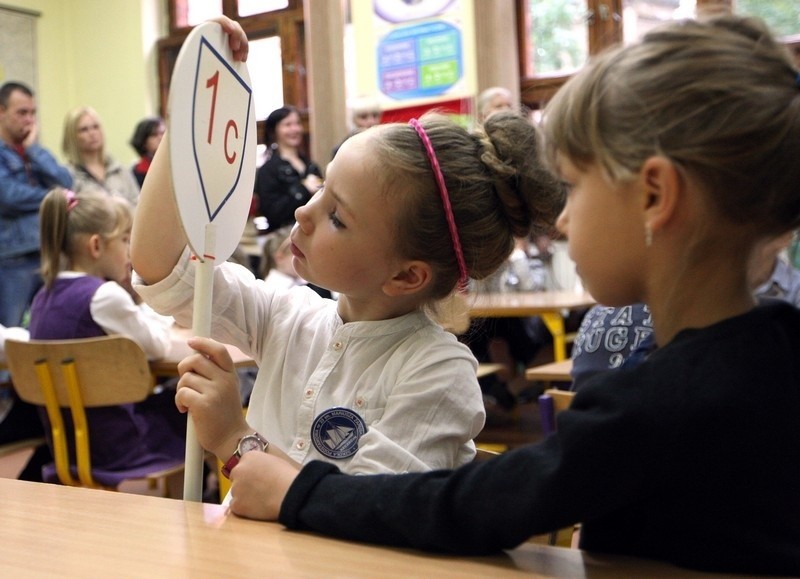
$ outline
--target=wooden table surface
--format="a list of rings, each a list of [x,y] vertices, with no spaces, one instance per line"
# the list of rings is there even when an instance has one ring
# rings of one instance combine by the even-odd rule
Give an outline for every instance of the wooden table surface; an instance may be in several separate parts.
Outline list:
[[[471,317],[523,317],[540,315],[544,313],[559,313],[565,310],[571,310],[591,307],[595,302],[591,295],[585,292],[555,291],[544,291],[540,292],[516,292],[468,295],[467,299]]]
[[[489,557],[455,557],[345,542],[312,534],[286,531],[281,525],[247,520],[226,513],[223,506],[138,495],[0,479],[0,568],[6,577],[137,577],[494,577],[517,576],[542,577],[697,576],[667,565],[643,560],[591,555],[579,550],[525,544],[505,554]]]
[[[188,346],[187,341],[193,335],[191,329],[173,325],[170,330],[171,338],[171,346],[168,355],[163,359],[150,362],[151,372],[157,376],[178,376],[177,364],[194,351]],[[255,368],[256,364],[253,359],[234,346],[226,345],[226,347],[231,356],[236,367],[246,367],[251,366]]]
[[[572,359],[566,359],[556,362],[549,363],[538,366],[527,368],[525,372],[525,378],[530,381],[557,382],[571,382]]]
[[[567,359],[566,338],[564,316],[567,311],[592,307],[596,302],[591,295],[585,292],[557,291],[543,291],[541,292],[516,292],[485,294],[471,294],[466,297],[471,318],[521,317],[540,316],[552,335],[554,347],[554,357],[557,362]]]

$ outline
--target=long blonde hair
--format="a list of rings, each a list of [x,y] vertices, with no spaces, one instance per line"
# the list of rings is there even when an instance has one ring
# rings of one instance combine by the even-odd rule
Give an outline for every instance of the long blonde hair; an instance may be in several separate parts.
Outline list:
[[[102,123],[98,114],[94,109],[88,106],[80,106],[69,111],[65,117],[62,144],[62,149],[68,161],[72,164],[78,166],[83,164],[78,143],[78,124],[83,116],[88,115],[94,119],[102,129]],[[105,158],[105,141],[103,145],[102,157]]]
[[[612,183],[632,179],[650,156],[667,156],[684,174],[698,181],[718,213],[734,224],[747,225],[758,235],[778,233],[800,226],[800,90],[798,74],[787,51],[758,19],[729,16],[715,16],[705,21],[684,21],[663,25],[646,34],[640,42],[601,54],[561,88],[545,109],[543,122],[548,159],[555,165],[557,155],[561,154],[580,168],[597,162]]]
[[[105,239],[112,239],[130,231],[133,219],[133,209],[127,201],[118,197],[112,197],[104,193],[84,193],[78,194],[58,187],[49,191],[40,205],[41,274],[47,288],[51,287],[60,271],[64,269],[76,250],[76,243],[79,237],[99,234]]]

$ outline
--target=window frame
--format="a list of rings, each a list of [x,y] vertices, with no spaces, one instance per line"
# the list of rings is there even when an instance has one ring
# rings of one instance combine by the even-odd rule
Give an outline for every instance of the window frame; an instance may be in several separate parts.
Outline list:
[[[531,69],[527,47],[529,35],[528,0],[516,0],[516,7],[521,104],[531,110],[541,109],[564,83],[572,76],[573,72],[528,75],[527,71]],[[614,16],[622,13],[623,0],[586,0],[587,15],[593,15],[591,22],[587,22],[588,52],[590,56],[598,53],[606,48],[622,41],[623,37],[622,20]],[[733,0],[696,0],[697,8],[732,8]],[[604,19],[596,17],[603,11],[610,12],[611,16]]]
[[[238,0],[222,0],[223,14],[240,23],[249,39],[254,40],[271,36],[279,36],[281,41],[283,88],[283,102],[293,104],[300,113],[304,131],[304,139],[307,151],[309,140],[308,99],[303,0],[288,0],[288,8],[242,17],[238,17]],[[169,32],[167,36],[157,41],[157,57],[160,115],[166,119],[169,88],[173,69],[182,45],[194,26],[179,26],[177,17],[181,12],[185,13],[188,0],[168,0]],[[257,143],[262,144],[266,143],[265,119],[257,119]]]

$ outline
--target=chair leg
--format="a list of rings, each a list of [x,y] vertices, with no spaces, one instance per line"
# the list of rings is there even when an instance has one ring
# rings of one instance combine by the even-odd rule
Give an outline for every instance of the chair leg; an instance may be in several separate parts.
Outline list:
[[[183,486],[184,472],[182,471],[167,476],[163,478],[164,485],[163,496],[165,498],[172,498],[181,499],[183,495]]]

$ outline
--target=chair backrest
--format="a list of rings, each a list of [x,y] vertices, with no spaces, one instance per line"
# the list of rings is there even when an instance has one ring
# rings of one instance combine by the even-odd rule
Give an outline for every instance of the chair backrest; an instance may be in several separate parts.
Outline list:
[[[11,340],[5,342],[7,362],[15,389],[22,400],[40,406],[45,406],[50,423],[56,471],[62,484],[104,488],[95,482],[91,472],[89,430],[84,408],[120,405],[144,400],[152,390],[153,380],[145,353],[137,343],[123,336],[101,336],[103,337],[68,340],[33,340],[28,342]],[[79,482],[75,481],[71,473],[66,431],[60,408],[69,408],[72,415]]]
[[[17,393],[24,401],[38,405],[46,405],[45,393],[39,383],[38,363],[45,361],[50,375],[58,404],[62,407],[70,407],[66,376],[63,370],[66,362],[73,360],[81,390],[83,406],[88,407],[111,406],[144,400],[152,391],[153,381],[146,355],[139,345],[129,338],[121,336],[100,336],[102,337],[67,340],[33,340],[26,342],[11,339],[6,341],[7,364]]]

